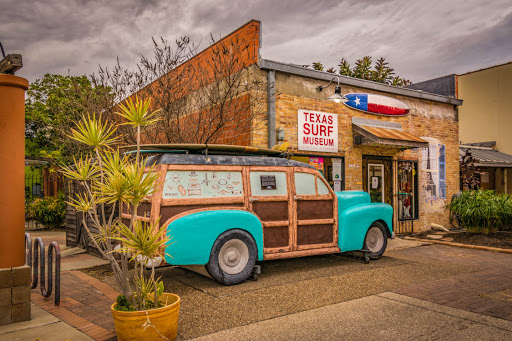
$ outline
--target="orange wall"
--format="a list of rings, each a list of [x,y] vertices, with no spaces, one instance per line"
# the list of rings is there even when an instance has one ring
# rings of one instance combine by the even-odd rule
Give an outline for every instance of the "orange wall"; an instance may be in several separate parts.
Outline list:
[[[172,96],[176,100],[187,95],[193,91],[219,80],[219,74],[227,76],[257,63],[259,58],[260,38],[260,21],[252,20],[190,59],[165,76],[176,79],[169,80],[174,86],[178,84],[175,89],[178,93]],[[216,136],[215,140],[208,143],[215,143],[249,145],[251,137],[250,128],[246,131],[242,131],[232,123],[228,123]],[[228,103],[226,110],[230,110],[239,115],[243,115],[250,119],[250,95],[246,94]],[[154,88],[159,86],[159,83],[167,83],[162,78],[147,86],[153,89],[142,89],[136,94],[143,98],[154,92]],[[151,136],[149,130],[142,139],[143,143],[157,143],[168,142],[164,136]],[[182,123],[185,127],[197,114],[189,113],[190,118],[184,118]],[[236,62],[231,62],[229,69],[224,66],[230,58],[234,58]],[[191,137],[190,141],[177,141],[184,143],[191,143],[196,142]],[[223,57],[222,51],[228,52],[229,57]],[[199,78],[193,76],[199,74],[203,76]],[[186,76],[189,71],[191,76]],[[215,66],[219,69],[214,71]]]

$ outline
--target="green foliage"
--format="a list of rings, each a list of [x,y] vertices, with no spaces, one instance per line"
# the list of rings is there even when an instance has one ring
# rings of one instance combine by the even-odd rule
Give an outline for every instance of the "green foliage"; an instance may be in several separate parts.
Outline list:
[[[135,127],[140,126],[148,126],[156,123],[162,118],[155,118],[156,114],[162,110],[156,110],[152,112],[149,111],[151,104],[151,99],[149,98],[143,101],[136,98],[134,103],[131,97],[126,100],[126,104],[120,104],[119,106],[122,111],[117,113],[128,121],[124,124],[131,125]]]
[[[498,229],[502,230],[509,229],[512,225],[512,200],[509,195],[503,194],[497,194],[493,191],[489,190],[473,190],[469,191],[464,191],[459,198],[455,198],[447,207],[452,210],[452,212],[460,217],[461,224],[467,231],[486,234],[495,233]]]
[[[57,196],[57,198],[52,197],[38,198],[33,200],[26,208],[28,217],[35,220],[40,223],[46,227],[53,228],[57,228],[61,226],[64,221],[65,217],[66,204],[64,199],[64,195],[61,191]]]
[[[116,302],[117,303],[114,308],[117,311],[135,311],[135,309],[129,302],[125,295],[121,294],[117,297]]]
[[[108,88],[100,86],[94,86],[86,76],[65,76],[54,74],[45,74],[43,77],[30,84],[25,105],[25,122],[26,154],[36,156],[42,156],[40,152],[50,155],[56,151],[61,151],[64,157],[74,154],[78,146],[67,137],[70,127],[83,115],[87,112],[101,111],[113,105],[113,98]]]
[[[155,170],[154,166],[147,166],[145,158],[139,158],[140,127],[158,122],[149,111],[150,100],[137,101],[128,101],[126,105],[120,105],[125,124],[135,127],[137,138],[137,156],[122,155],[112,147],[117,143],[116,133],[119,125],[110,125],[94,115],[84,115],[71,132],[70,138],[91,148],[95,158],[91,159],[89,154],[74,157],[71,165],[63,166],[61,171],[67,178],[80,182],[84,191],[70,198],[69,204],[79,211],[84,212],[83,225],[92,241],[102,255],[110,262],[116,279],[124,298],[119,298],[119,310],[144,310],[153,308],[163,290],[163,283],[155,278],[155,269],[151,265],[150,276],[146,277],[144,267],[155,261],[170,240],[166,235],[166,226],[160,226],[159,217],[154,217],[149,223],[141,220],[136,214],[140,203],[150,201],[149,196],[153,193],[160,176]],[[115,216],[116,206],[124,204],[119,210],[130,214],[129,223],[121,220],[121,215]],[[86,222],[85,217],[93,224],[98,232],[92,233]],[[115,260],[114,252],[121,256],[120,264]],[[128,261],[134,264],[134,271],[129,271]],[[114,249],[114,244],[119,244],[119,248]]]
[[[338,65],[339,67],[338,73],[343,76],[353,77],[401,87],[402,87],[412,83],[408,80],[395,75],[393,68],[389,67],[389,63],[382,57],[377,60],[372,67],[373,62],[369,55],[357,60],[353,69],[344,57],[343,57]],[[320,62],[316,62],[312,64],[313,69],[323,71],[325,66]],[[331,67],[325,72],[336,73],[335,69]]]
[[[324,69],[323,65],[321,65],[323,64],[319,62],[316,62],[312,63],[312,66],[314,70],[323,71]]]

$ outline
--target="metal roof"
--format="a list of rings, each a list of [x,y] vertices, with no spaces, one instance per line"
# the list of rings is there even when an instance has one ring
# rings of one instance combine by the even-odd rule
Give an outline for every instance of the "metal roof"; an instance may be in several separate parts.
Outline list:
[[[512,167],[512,155],[500,152],[492,149],[493,148],[479,147],[475,147],[471,146],[461,145],[458,149],[463,153],[459,153],[461,157],[466,150],[470,150],[472,156],[475,160],[475,165],[479,166],[500,167]]]
[[[428,147],[428,142],[408,132],[403,130],[400,123],[375,120],[352,117],[353,130],[354,132],[366,138],[371,142],[384,145],[392,145],[401,147],[416,148]]]
[[[298,161],[281,158],[265,156],[248,156],[226,155],[210,155],[162,153],[148,157],[147,164],[149,165],[158,164],[181,165],[227,165],[250,166],[272,166],[295,167],[303,167],[315,169],[313,166]]]
[[[340,84],[364,88],[403,96],[428,100],[455,105],[457,106],[462,105],[463,101],[456,98],[433,94],[418,90],[409,89],[404,87],[398,87],[376,82],[350,77],[305,68],[297,65],[269,60],[264,59],[260,59],[258,63],[259,68],[266,70],[273,70],[281,72],[306,77],[326,81],[330,81],[335,77],[339,78]]]
[[[402,130],[376,127],[361,126],[363,129],[379,138],[407,141],[411,141],[423,143],[429,143],[424,140],[414,135]]]

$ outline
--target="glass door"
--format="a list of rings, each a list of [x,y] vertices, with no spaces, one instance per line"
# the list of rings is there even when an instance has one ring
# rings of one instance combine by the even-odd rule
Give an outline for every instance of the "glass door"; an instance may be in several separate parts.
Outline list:
[[[368,164],[368,184],[367,186],[372,202],[385,202],[384,190],[385,186],[384,168],[384,164]]]

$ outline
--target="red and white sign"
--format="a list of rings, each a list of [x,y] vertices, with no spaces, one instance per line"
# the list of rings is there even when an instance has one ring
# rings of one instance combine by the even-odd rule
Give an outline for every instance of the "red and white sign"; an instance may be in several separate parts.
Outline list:
[[[338,152],[338,125],[337,114],[328,113],[301,109],[298,112],[298,149],[306,151],[333,152]]]

